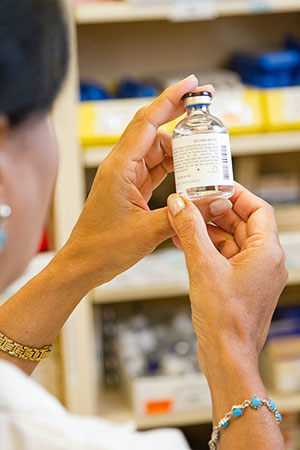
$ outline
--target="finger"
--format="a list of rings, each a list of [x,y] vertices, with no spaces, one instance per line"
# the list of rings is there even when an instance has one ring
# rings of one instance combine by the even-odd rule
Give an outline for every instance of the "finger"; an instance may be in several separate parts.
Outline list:
[[[142,212],[143,218],[142,224],[141,228],[146,241],[146,236],[151,240],[148,242],[154,243],[154,247],[151,249],[149,249],[149,252],[153,250],[158,245],[167,239],[171,238],[174,234],[174,231],[169,222],[168,217],[168,209],[166,207],[148,211]]]
[[[156,189],[159,186],[169,173],[173,172],[174,168],[173,162],[173,158],[169,157],[166,157],[163,162],[152,169],[151,168],[150,174],[152,182],[152,190]]]
[[[231,199],[233,206],[234,211],[244,222],[248,222],[251,216],[254,216],[257,211],[261,210],[264,212],[263,217],[260,217],[260,221],[256,223],[256,230],[264,232],[268,231],[272,232],[277,231],[277,227],[275,217],[273,212],[273,208],[266,202],[249,191],[241,185],[239,183],[235,183],[235,191]]]
[[[149,152],[145,156],[145,161],[147,168],[151,169],[158,165],[162,163],[167,156],[171,158],[173,154],[172,149],[172,138],[171,134],[160,130],[157,132],[155,140]]]
[[[230,212],[232,208],[232,203],[227,199],[223,198],[215,199],[210,199],[206,198],[199,201],[193,202],[193,203],[199,210],[205,222],[213,222],[217,220]]]
[[[184,112],[184,108],[182,99],[183,95],[196,89],[198,85],[198,79],[193,75],[166,89],[152,104],[139,110],[121,137],[117,145],[119,150],[128,157],[140,160],[145,157],[152,145],[156,135],[157,129],[162,125],[178,117]],[[203,87],[214,95],[214,90],[212,86]]]
[[[197,274],[201,277],[201,273],[206,273],[211,271],[220,261],[221,256],[214,246],[208,234],[206,225],[200,212],[193,203],[183,198],[177,194],[172,194],[168,199],[168,215],[170,223],[180,240],[182,248],[185,254],[187,265],[190,275]],[[201,265],[201,270],[198,269]]]
[[[229,259],[231,258],[240,252],[240,248],[237,244],[232,234],[228,233],[221,229],[213,225],[208,224],[207,227],[208,233],[213,243],[217,249],[225,258]]]
[[[183,248],[180,240],[178,236],[176,235],[172,237],[172,240],[174,244],[179,250],[183,251]]]
[[[232,208],[232,204],[229,200],[224,198],[218,199],[203,199],[202,201],[198,201],[196,207],[200,211],[201,215],[206,223],[209,222],[214,222],[220,218],[224,215],[228,214]],[[194,205],[197,202],[193,202]]]
[[[235,182],[235,193],[230,199],[233,204],[233,209],[222,217],[214,221],[217,226],[230,233],[233,235],[238,245],[241,247],[248,237],[256,233],[263,233],[268,232],[277,233],[277,227],[275,218],[272,207],[263,200],[253,194],[239,184]]]
[[[179,117],[185,110],[182,99],[184,95],[192,90],[208,90],[214,97],[215,91],[212,85],[207,85],[198,87],[198,79],[193,75],[166,89],[152,104],[150,104],[146,109],[148,119],[155,129],[164,124]]]
[[[153,145],[151,149],[148,153],[144,158],[146,166],[149,170],[152,182],[152,190],[156,189],[166,177],[168,173],[173,172],[174,170],[173,160],[172,153],[172,141],[171,134],[161,130],[157,132],[155,140]]]
[[[240,248],[248,237],[247,223],[237,215],[235,211],[232,209],[225,215],[212,221],[213,223],[226,232],[232,235]]]
[[[233,257],[240,252],[240,249],[236,243],[232,235],[222,230],[215,226],[211,225],[207,225],[208,234],[217,250],[226,258],[229,259]],[[183,248],[180,240],[177,235],[172,237],[173,242],[175,246],[179,249],[183,251]]]
[[[144,227],[153,230],[154,235],[159,235],[159,239],[163,240],[175,235],[174,230],[170,224],[168,217],[168,208],[155,209],[157,210],[147,211],[144,215]],[[232,207],[231,202],[226,199],[218,199],[206,205],[205,209],[205,213],[208,220],[212,220],[218,213],[218,216],[225,214]],[[211,207],[214,202],[218,202],[217,203],[216,207]]]

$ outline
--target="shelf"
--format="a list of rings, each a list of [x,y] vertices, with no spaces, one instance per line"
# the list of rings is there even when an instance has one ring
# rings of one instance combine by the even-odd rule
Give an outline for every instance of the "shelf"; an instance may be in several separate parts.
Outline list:
[[[300,284],[300,268],[298,269],[293,269],[289,270],[289,275],[288,286],[296,286]]]
[[[113,146],[100,146],[96,147],[89,147],[83,150],[82,153],[82,157],[83,165],[87,168],[94,168],[98,167],[109,153],[112,150]]]
[[[184,254],[175,248],[172,248],[152,253],[139,262],[133,267],[118,276],[110,282],[93,290],[92,297],[95,303],[103,304],[107,303],[143,300],[158,298],[175,297],[188,295],[188,275],[185,263]]]
[[[187,6],[183,7],[183,14],[178,14],[174,13],[174,6],[170,3],[160,4],[154,1],[152,5],[146,4],[138,4],[137,2],[121,1],[101,3],[86,3],[80,4],[74,8],[75,17],[77,24],[102,23],[130,22],[141,21],[176,20],[180,21],[189,20],[202,20],[213,19],[217,17],[248,15],[260,13],[284,13],[300,11],[300,5],[298,0],[229,0],[217,1],[215,5],[207,0],[202,0],[201,7],[195,7],[195,2],[185,2]]]
[[[300,151],[300,131],[286,131],[284,132],[278,132],[255,134],[237,135],[231,136],[231,147],[233,156],[241,156],[267,154]],[[101,163],[111,150],[112,146],[101,146],[97,147],[88,147],[82,151],[82,155],[83,163],[86,168],[95,168]]]
[[[111,392],[102,394],[99,400],[99,405],[97,413],[101,418],[119,424],[129,422],[134,422],[139,430],[161,427],[175,426],[176,427],[204,423],[209,423],[211,420],[211,410],[203,410],[191,411],[183,413],[176,413],[168,415],[159,415],[137,416],[131,411],[129,406],[123,398],[121,393]]]
[[[284,394],[273,393],[269,390],[269,397],[273,399],[274,400],[279,411],[283,413],[291,413],[300,412],[300,393]]]
[[[189,283],[184,254],[175,248],[171,248],[152,253],[127,271],[117,276],[114,280],[93,290],[92,295],[92,301],[96,304],[105,304],[117,302],[148,300],[159,298],[169,298],[174,297],[187,296]],[[280,234],[282,244],[286,252],[289,271],[289,278],[288,285],[300,285],[300,263],[299,258],[300,250],[300,233],[294,232],[286,232]]]
[[[182,413],[175,413],[169,416],[165,415],[161,415],[144,417],[140,417],[133,419],[136,421],[138,429],[143,429],[161,427],[177,427],[193,425],[211,422],[211,418],[212,418],[210,410],[201,410],[197,411],[193,411]]]
[[[300,150],[300,131],[285,131],[283,132],[273,132],[256,134],[236,135],[231,137],[231,147],[233,156],[268,154],[298,151]]]
[[[136,417],[123,400],[120,394],[114,393],[107,394],[104,394],[99,401],[100,406],[97,414],[104,419],[118,424],[128,422],[134,421],[140,430],[159,427],[174,427],[193,425],[204,423],[209,423],[211,420],[211,410],[200,410],[183,413],[178,413],[170,415],[156,415],[141,417],[143,416]],[[274,400],[279,411],[283,413],[291,413],[300,412],[300,393],[286,394],[278,394],[269,391],[269,397]]]

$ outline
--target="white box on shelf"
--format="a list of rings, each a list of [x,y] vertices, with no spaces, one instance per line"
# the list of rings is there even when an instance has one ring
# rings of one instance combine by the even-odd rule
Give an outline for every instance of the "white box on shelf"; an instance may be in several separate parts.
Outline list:
[[[136,416],[140,416],[147,417],[157,415],[170,415],[178,413],[190,413],[193,411],[206,410],[210,410],[211,406],[210,394],[207,382],[205,376],[201,372],[196,374],[191,374],[167,376],[160,376],[133,378],[133,379],[126,378],[124,385],[126,392]]]
[[[277,321],[276,325],[272,324],[271,329],[275,327],[278,333],[281,330],[282,335],[270,338],[267,342],[261,354],[260,361],[261,374],[268,385],[275,391],[282,393],[300,391],[300,336],[296,334],[286,335],[283,334],[286,328],[297,326],[293,319],[286,319],[288,320]]]
[[[300,234],[298,230],[293,232],[280,232],[280,240],[286,255],[286,264],[290,274],[289,281],[290,284],[294,284],[299,282],[300,278]]]
[[[278,358],[273,358],[269,355],[263,352],[260,358],[260,363],[261,373],[264,380],[269,387],[276,392],[285,393],[295,392],[300,390],[300,357],[282,359]]]

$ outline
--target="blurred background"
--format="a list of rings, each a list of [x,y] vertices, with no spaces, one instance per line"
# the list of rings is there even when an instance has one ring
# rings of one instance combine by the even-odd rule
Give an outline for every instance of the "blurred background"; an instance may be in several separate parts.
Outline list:
[[[230,131],[235,179],[272,204],[275,208],[281,240],[286,252],[290,277],[274,316],[269,337],[261,357],[261,373],[271,396],[285,416],[282,427],[288,450],[299,450],[300,434],[300,103],[300,0],[165,0],[75,1],[65,0],[72,41],[72,60],[68,79],[53,112],[53,120],[61,152],[61,168],[51,214],[38,252],[25,275],[4,294],[3,301],[43,267],[67,238],[88,193],[98,166],[109,152],[136,111],[173,83],[193,73],[199,78],[200,84],[212,83],[217,88],[211,111],[226,123]],[[151,255],[111,282],[94,290],[75,311],[57,340],[53,357],[41,364],[33,376],[64,403],[70,411],[85,414],[95,414],[116,422],[134,421],[141,430],[173,425],[183,429],[193,449],[205,449],[211,429],[210,397],[206,381],[197,363],[197,346],[191,323],[188,296],[188,279],[183,256],[169,241]],[[151,198],[150,208],[165,206],[167,196],[175,190],[173,175],[169,175]],[[163,127],[172,132],[174,122]]]

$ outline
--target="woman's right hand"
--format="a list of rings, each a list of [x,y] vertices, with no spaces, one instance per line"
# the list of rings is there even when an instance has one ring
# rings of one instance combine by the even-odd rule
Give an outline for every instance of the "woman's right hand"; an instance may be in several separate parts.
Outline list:
[[[184,250],[190,279],[190,295],[193,325],[199,342],[199,362],[207,378],[212,394],[214,410],[214,419],[218,421],[234,404],[241,403],[248,397],[254,395],[267,396],[260,378],[258,368],[258,356],[265,342],[272,317],[280,295],[288,279],[284,253],[280,243],[273,208],[237,183],[231,201],[234,207],[225,216],[214,221],[215,226],[206,225],[196,205],[174,194],[168,198],[169,220],[176,234],[175,243]],[[219,252],[212,242],[222,231],[227,233],[228,242],[223,234],[223,244],[219,243]],[[258,446],[251,447],[240,445],[236,447],[227,442],[230,448],[270,448]],[[272,448],[283,448],[280,445]]]
[[[77,273],[77,286],[82,285],[85,292],[113,278],[131,267],[151,252],[160,244],[174,234],[169,222],[166,208],[150,210],[148,204],[153,192],[173,169],[172,144],[171,134],[161,131],[159,127],[181,115],[184,111],[182,96],[188,92],[203,88],[214,94],[213,86],[198,87],[198,81],[195,76],[190,76],[167,89],[150,104],[139,110],[122,135],[115,147],[100,165],[87,201],[67,243],[60,255],[62,267],[71,267],[73,273]],[[205,202],[201,202],[201,212],[207,221],[218,218],[231,209],[232,204],[224,199],[215,201],[209,199]]]

